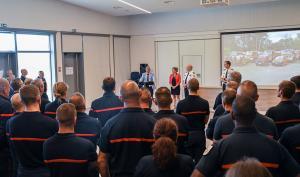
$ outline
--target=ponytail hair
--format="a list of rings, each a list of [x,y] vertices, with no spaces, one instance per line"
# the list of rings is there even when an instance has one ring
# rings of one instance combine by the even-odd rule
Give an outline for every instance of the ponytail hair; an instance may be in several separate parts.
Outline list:
[[[55,98],[58,98],[60,100],[64,100],[64,97],[66,97],[68,89],[68,85],[64,82],[56,82],[53,86],[53,91]]]
[[[154,144],[152,146],[152,151],[154,159],[155,164],[157,165],[159,169],[164,169],[168,168],[175,159],[177,154],[177,148],[176,144],[178,135],[178,129],[176,123],[172,119],[166,118],[164,118],[157,121],[154,127],[154,131],[153,133],[156,140]]]

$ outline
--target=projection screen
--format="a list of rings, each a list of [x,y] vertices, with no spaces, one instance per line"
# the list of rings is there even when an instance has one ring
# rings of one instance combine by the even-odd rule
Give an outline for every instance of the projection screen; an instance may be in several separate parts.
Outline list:
[[[228,60],[232,62],[233,69],[242,73],[243,80],[251,80],[257,83],[258,86],[269,87],[274,87],[278,85],[281,80],[288,80],[295,75],[300,75],[300,30],[285,30],[283,31],[268,31],[254,32],[232,33],[225,33],[221,34],[222,42],[222,61]]]

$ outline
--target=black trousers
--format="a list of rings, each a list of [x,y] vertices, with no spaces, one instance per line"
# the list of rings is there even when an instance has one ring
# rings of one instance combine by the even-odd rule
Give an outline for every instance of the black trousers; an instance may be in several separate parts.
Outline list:
[[[13,174],[13,165],[11,156],[10,151],[6,148],[4,149],[2,149],[0,153],[0,177],[11,177]]]
[[[184,93],[186,99],[189,95],[189,93],[188,88],[184,88]]]
[[[50,177],[50,171],[47,167],[43,167],[35,169],[26,169],[22,167],[19,164],[18,173],[18,177]]]
[[[188,146],[187,148],[188,152],[195,162],[198,163],[198,162],[201,158],[206,148],[206,141],[205,132],[203,131],[193,131],[189,132],[188,142]]]

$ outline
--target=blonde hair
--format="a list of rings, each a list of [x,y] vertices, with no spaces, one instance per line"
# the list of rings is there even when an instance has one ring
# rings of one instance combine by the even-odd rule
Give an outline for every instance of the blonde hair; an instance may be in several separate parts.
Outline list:
[[[53,92],[55,97],[57,98],[61,98],[67,95],[68,87],[68,85],[64,82],[56,82],[53,86]]]

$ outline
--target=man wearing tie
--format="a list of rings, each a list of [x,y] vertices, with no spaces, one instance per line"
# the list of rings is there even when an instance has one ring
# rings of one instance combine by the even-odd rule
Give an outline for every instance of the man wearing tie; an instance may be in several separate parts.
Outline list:
[[[186,74],[185,72],[183,82],[184,90],[184,94],[186,98],[189,94],[188,88],[187,87],[188,83],[192,78],[196,78],[196,75],[194,71],[193,70],[193,66],[190,64],[186,66]]]
[[[153,91],[155,87],[155,82],[154,84],[155,80],[154,73],[151,72],[151,69],[149,65],[146,68],[146,72],[142,74],[142,75],[139,81],[141,85],[142,84],[144,87],[148,88],[151,94],[152,97],[153,95]]]
[[[227,60],[225,61],[224,62],[224,69],[221,76],[221,80],[220,78],[222,85],[222,90],[224,91],[226,89],[226,85],[228,81],[228,78],[231,72],[232,74],[233,70],[231,67],[231,62]]]

